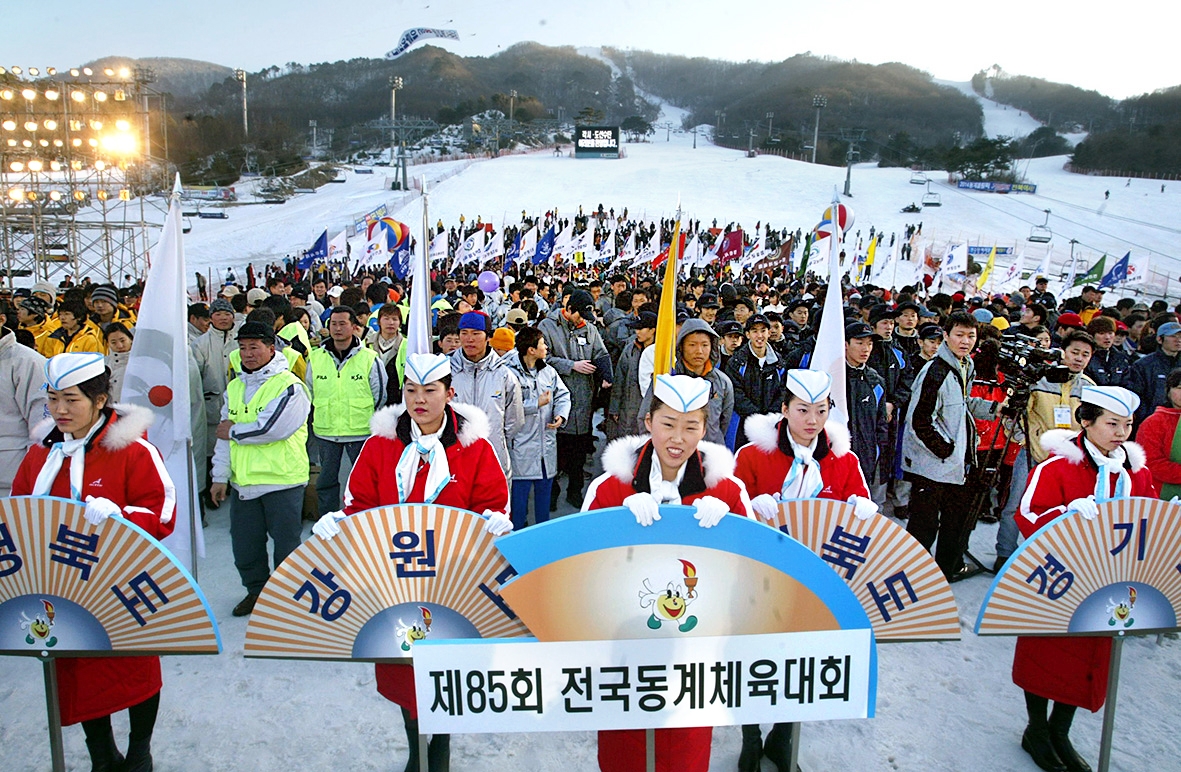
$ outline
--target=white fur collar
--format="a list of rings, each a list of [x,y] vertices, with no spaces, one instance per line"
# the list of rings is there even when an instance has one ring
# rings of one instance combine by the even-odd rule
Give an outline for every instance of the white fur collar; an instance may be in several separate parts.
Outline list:
[[[624,483],[631,484],[641,448],[650,440],[648,435],[621,437],[608,444],[603,453],[602,460],[604,471]],[[697,446],[702,458],[704,480],[707,487],[712,488],[728,477],[733,475],[735,464],[734,456],[726,447],[718,444],[703,441]]]
[[[490,423],[484,411],[474,405],[452,401],[450,405],[454,412],[463,419],[457,437],[462,447],[468,447],[481,438],[487,438],[490,432]],[[400,404],[383,408],[375,412],[370,422],[370,428],[373,434],[388,439],[397,439],[397,428],[398,420],[405,411],[405,406]]]
[[[142,438],[155,421],[155,414],[149,409],[141,406],[129,404],[117,404],[112,406],[117,416],[104,430],[101,444],[106,450],[116,451],[124,449]]]
[[[1079,431],[1067,429],[1053,429],[1043,433],[1040,439],[1042,447],[1051,454],[1063,457],[1073,464],[1080,464],[1085,460],[1084,451],[1074,441],[1079,435]],[[1144,449],[1136,442],[1125,442],[1122,446],[1126,453],[1129,465],[1132,471],[1137,472],[1146,467],[1146,455]]]
[[[766,454],[778,450],[779,421],[784,417],[779,412],[749,416],[743,429],[750,443]],[[830,420],[824,424],[830,450],[837,458],[847,454],[851,448],[850,434],[846,426],[838,422]]]

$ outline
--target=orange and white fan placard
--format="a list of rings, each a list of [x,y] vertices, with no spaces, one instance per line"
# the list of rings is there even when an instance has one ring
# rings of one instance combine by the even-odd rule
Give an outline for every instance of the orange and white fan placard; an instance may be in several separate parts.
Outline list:
[[[194,580],[168,550],[139,527],[117,516],[94,526],[84,518],[85,506],[75,501],[46,497],[13,497],[0,500],[0,654],[52,657],[58,656],[172,654],[219,654],[220,636],[212,611]]]
[[[341,522],[341,533],[329,541],[314,536],[305,541],[273,573],[256,604],[247,628],[245,654],[250,657],[331,659],[379,661],[410,657],[414,643],[425,638],[503,638],[529,635],[526,628],[500,596],[500,588],[516,574],[483,530],[484,519],[472,512],[433,505],[395,505],[360,512]]]
[[[948,582],[930,554],[904,528],[881,514],[860,521],[854,514],[854,507],[844,502],[825,499],[801,499],[782,503],[777,518],[771,525],[789,534],[827,562],[850,587],[863,607],[879,642],[938,640],[957,640],[961,637],[958,610]]]
[[[1052,522],[1023,543],[1002,569],[985,599],[975,630],[980,635],[1129,634],[1175,630],[1181,613],[1181,505],[1155,499],[1127,498],[1099,504],[1099,514],[1091,521],[1073,513]]]

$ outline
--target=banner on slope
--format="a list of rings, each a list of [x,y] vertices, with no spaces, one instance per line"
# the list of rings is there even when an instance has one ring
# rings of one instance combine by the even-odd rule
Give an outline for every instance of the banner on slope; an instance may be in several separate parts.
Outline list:
[[[820,558],[845,581],[859,600],[871,623],[878,641],[958,640],[960,636],[958,610],[949,584],[931,555],[905,529],[889,518],[878,514],[864,520],[856,518],[852,504],[828,499],[803,499],[783,502],[773,526],[796,539]]]
[[[1100,503],[1098,515],[1091,521],[1071,513],[1058,518],[1023,542],[998,574],[986,597],[975,627],[979,635],[1113,635],[1177,630],[1181,609],[1181,505],[1158,499],[1129,498]]]
[[[463,733],[573,731],[713,726],[861,718],[873,714],[873,634],[867,629],[753,635],[613,641],[529,642],[421,642],[416,648],[414,673],[421,731],[428,733]]]
[[[211,609],[190,574],[161,543],[124,518],[114,516],[96,526],[88,524],[82,503],[50,497],[16,497],[0,499],[0,654],[36,656],[183,654],[220,654],[220,633]]]
[[[405,30],[400,38],[396,47],[385,54],[385,59],[395,59],[402,55],[420,40],[434,38],[460,40],[457,30],[419,27]]]
[[[410,657],[416,643],[427,638],[508,638],[526,635],[528,631],[500,595],[500,589],[516,573],[493,545],[493,537],[483,531],[483,518],[464,510],[430,505],[399,505],[372,509],[354,515],[341,522],[342,533],[330,540],[311,538],[301,544],[272,575],[257,602],[246,632],[245,655],[255,657],[390,661]]]

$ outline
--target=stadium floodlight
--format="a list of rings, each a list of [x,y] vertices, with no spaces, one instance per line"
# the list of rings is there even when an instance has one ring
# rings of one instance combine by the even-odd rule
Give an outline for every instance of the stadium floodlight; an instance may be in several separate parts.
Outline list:
[[[71,98],[76,102],[80,103],[86,101],[86,95],[84,91],[79,90],[75,90],[71,92]]]
[[[4,123],[0,124],[4,130],[9,131],[14,131],[17,125],[16,122],[10,119],[2,121]]]
[[[51,119],[47,119],[42,124],[46,130],[53,131],[57,129],[58,125],[56,121]]]
[[[39,76],[40,72],[38,68],[32,67],[28,69],[29,75],[34,77]]]
[[[84,75],[89,77],[93,75],[93,73],[92,69],[88,67],[84,67],[82,71]]]
[[[8,197],[14,201],[19,201],[23,200],[24,196],[24,190],[19,187],[12,187],[8,192]]]
[[[21,91],[21,95],[24,99],[28,101],[32,101],[36,99],[37,93],[34,89],[26,88]]]
[[[69,72],[72,77],[79,77],[81,73],[79,69],[75,68],[71,68]]]
[[[27,166],[30,172],[39,172],[43,169],[43,165],[41,161],[35,159],[29,161]]]
[[[115,71],[111,68],[105,68],[104,70],[104,74],[108,77],[114,77],[115,73]]]
[[[9,166],[10,170],[17,173],[24,171],[24,164],[19,161],[12,161]]]
[[[46,73],[47,71],[47,75],[51,76],[55,76],[57,73],[57,69],[54,67],[48,67]]]
[[[12,74],[19,75],[22,73],[22,68],[18,66],[12,66],[10,72],[11,70]]]
[[[0,98],[7,100],[12,100],[16,94],[10,89],[4,89],[0,91]]]
[[[107,94],[103,91],[99,90],[94,93],[94,97],[95,101],[100,102],[105,102],[107,99]]]
[[[24,123],[24,128],[28,131],[32,132],[38,130],[39,124],[35,121],[28,121]]]
[[[60,94],[57,90],[53,89],[47,89],[44,93],[45,98],[51,101],[55,101],[59,98]]]
[[[118,74],[120,78],[125,79],[129,78],[131,74],[130,69],[126,67],[119,68]]]

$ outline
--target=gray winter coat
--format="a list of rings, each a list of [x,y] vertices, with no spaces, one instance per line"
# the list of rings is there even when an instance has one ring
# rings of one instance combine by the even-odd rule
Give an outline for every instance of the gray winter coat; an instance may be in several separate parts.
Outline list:
[[[539,369],[527,370],[515,349],[505,355],[502,360],[520,382],[524,423],[517,435],[511,439],[509,447],[514,479],[529,480],[554,478],[557,468],[557,431],[545,428],[559,416],[568,422],[571,407],[569,390],[554,368],[546,363]],[[550,391],[551,401],[540,408],[538,402],[542,392]]]
[[[0,496],[8,496],[17,470],[31,442],[30,431],[47,416],[46,408],[44,367],[47,360],[35,350],[17,342],[15,334],[6,330],[0,333]]]
[[[964,484],[967,464],[974,463],[977,440],[974,418],[989,420],[994,419],[998,403],[975,397],[967,397],[974,377],[974,364],[969,358],[966,385],[957,359],[944,342],[935,357],[923,367],[913,385],[902,441],[902,472],[943,483]]]
[[[699,319],[689,319],[682,326],[677,338],[676,364],[672,373],[677,374],[696,375],[684,369],[681,348],[683,341],[689,334],[703,332],[711,337],[711,367],[703,377],[711,382],[711,391],[708,407],[708,423],[705,437],[706,441],[722,445],[726,445],[726,436],[734,410],[734,390],[731,380],[719,367],[721,352],[720,340],[715,330],[707,323]],[[643,433],[648,433],[643,422],[650,408],[652,395],[652,383],[644,385],[645,395],[638,410],[638,428]]]
[[[613,382],[613,374],[607,351],[598,329],[590,322],[575,330],[563,317],[543,319],[538,325],[548,345],[547,363],[556,370],[570,391],[571,405],[570,419],[558,431],[563,434],[584,435],[591,433],[592,407],[595,389],[602,381]],[[582,374],[573,370],[574,363],[581,360],[593,361],[599,369],[592,374]]]
[[[606,426],[607,439],[612,440],[622,436],[634,434],[638,425],[639,411],[644,395],[639,386],[638,373],[640,358],[644,350],[633,340],[627,344],[620,355],[615,372],[616,376],[607,410],[608,419]],[[612,415],[618,416],[618,424],[610,420]]]
[[[488,440],[494,448],[506,477],[511,479],[512,467],[508,449],[510,441],[517,435],[524,423],[524,414],[521,401],[521,387],[513,372],[505,366],[502,359],[489,347],[486,356],[476,363],[465,358],[462,347],[451,354],[452,385],[456,394],[455,401],[477,406],[487,414],[490,426]]]
[[[207,427],[215,427],[221,419],[223,397],[227,386],[231,352],[238,348],[235,325],[231,330],[223,332],[211,327],[190,345],[202,382]],[[206,456],[213,455],[216,439],[215,430],[209,429],[207,433],[207,442],[203,449]]]

